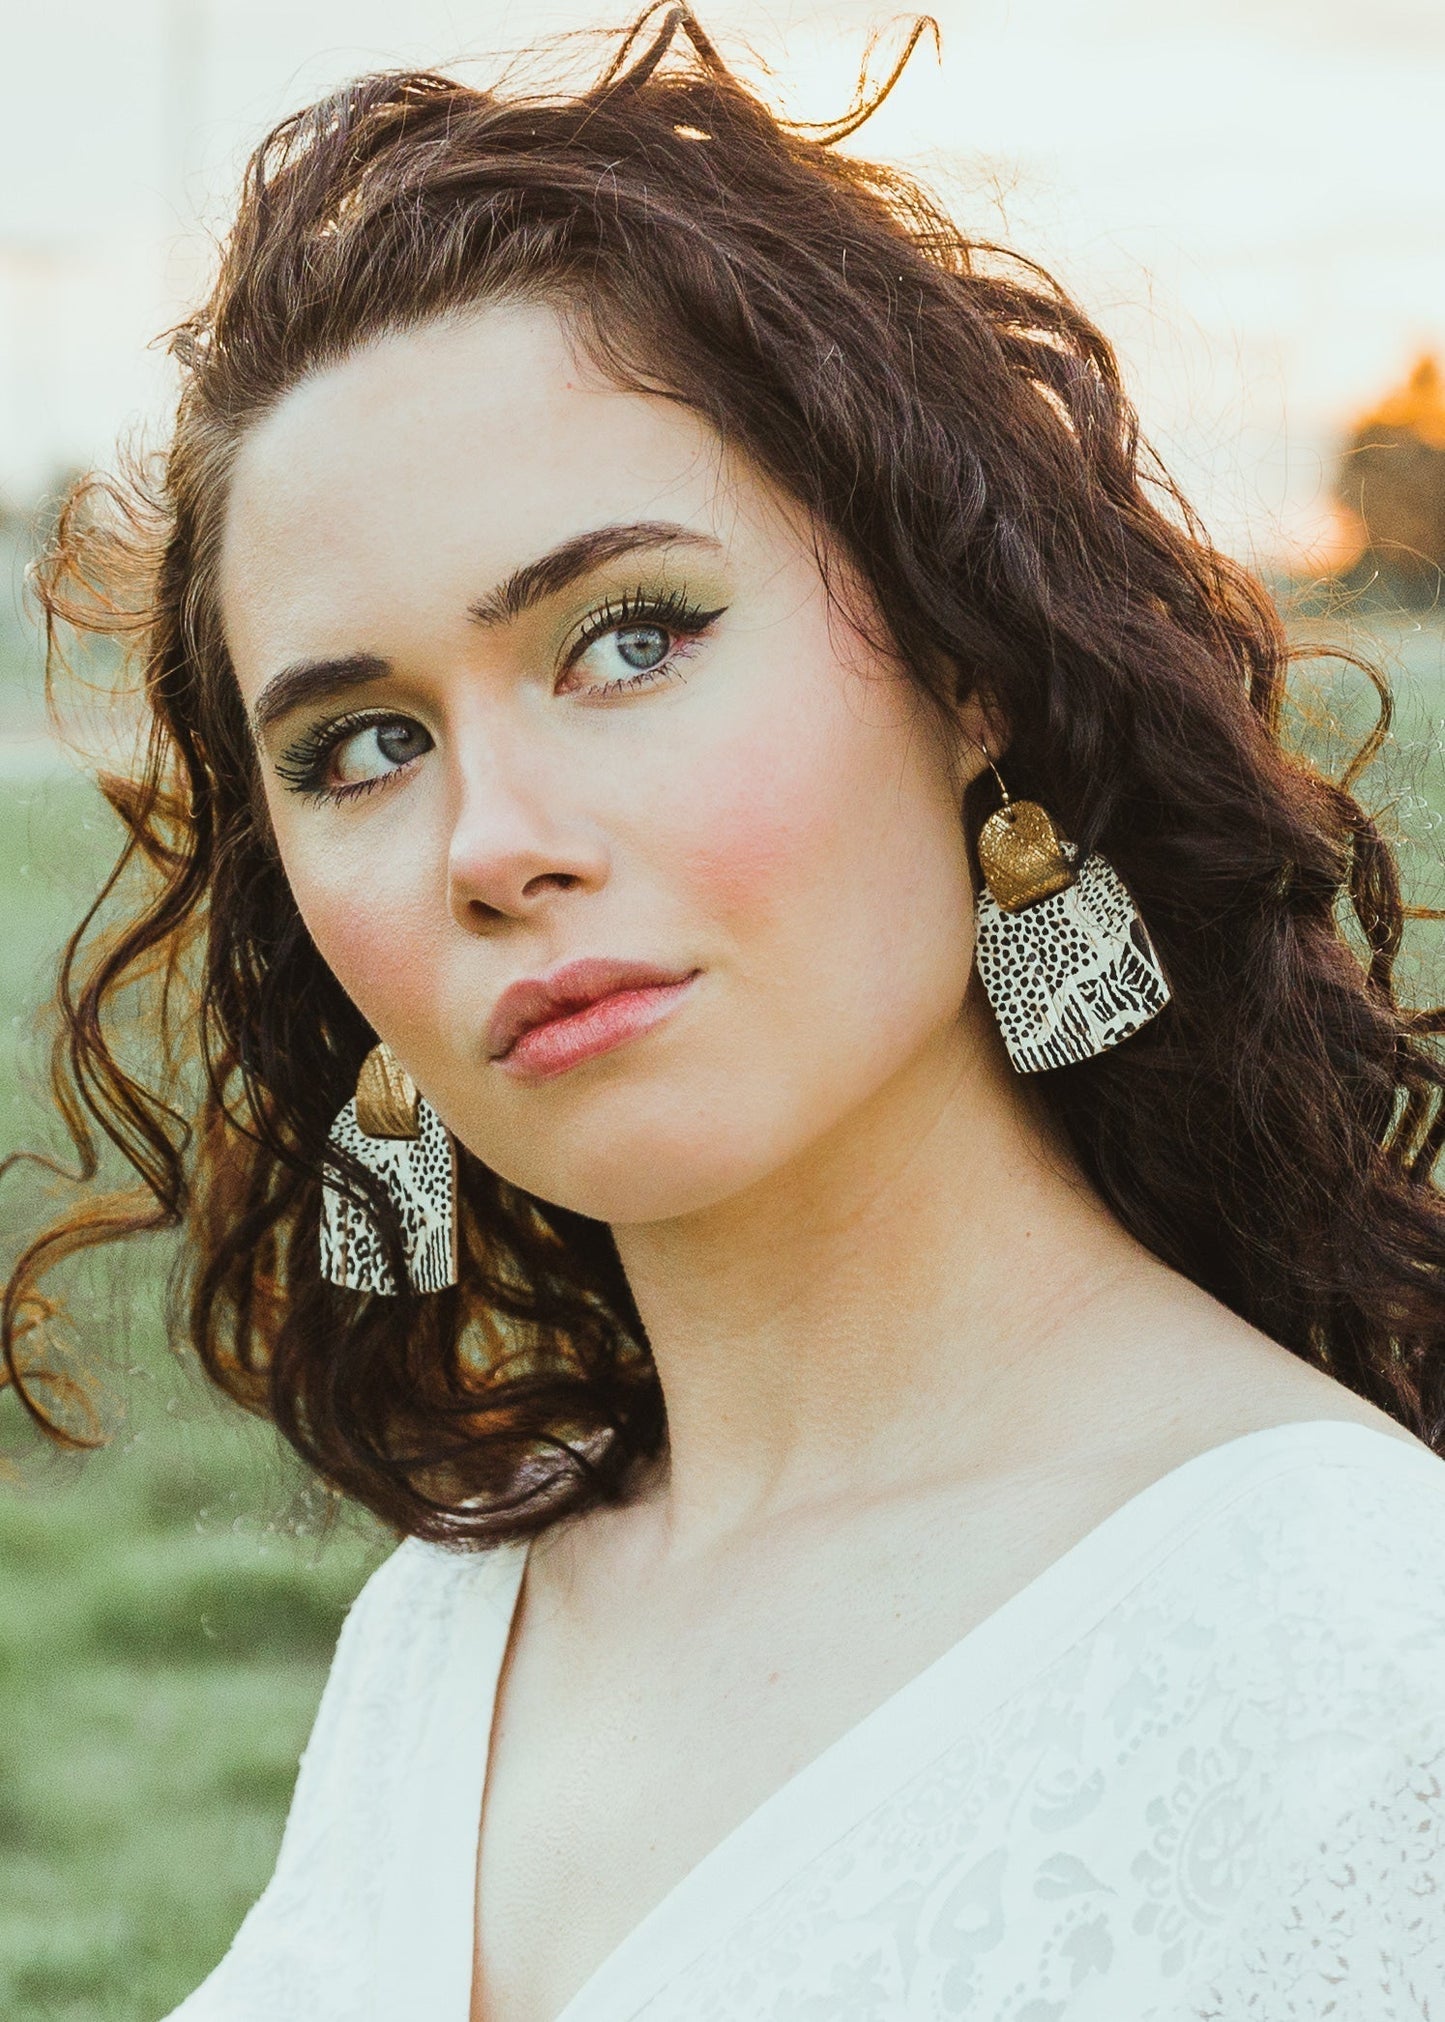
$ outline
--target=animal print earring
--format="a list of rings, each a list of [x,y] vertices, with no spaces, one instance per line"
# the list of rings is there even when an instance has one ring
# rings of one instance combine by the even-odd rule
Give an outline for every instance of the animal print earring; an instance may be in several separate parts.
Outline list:
[[[1096,852],[1079,864],[1077,846],[1060,837],[1045,808],[1032,801],[1013,802],[985,748],[1003,803],[985,822],[978,837],[978,853],[986,884],[977,903],[976,956],[981,980],[995,1012],[1010,1059],[1020,1073],[1050,1069],[1096,1056],[1130,1036],[1166,1006],[1171,994],[1158,957],[1131,896],[1108,861]]]
[[[456,1152],[454,1142],[442,1122],[383,1041],[369,1053],[359,1073],[356,1092],[337,1117],[329,1141],[381,1180],[402,1223],[408,1279],[413,1292],[435,1292],[457,1283]],[[343,1191],[341,1174],[329,1172],[322,1192],[321,1274],[336,1285],[388,1295],[399,1292],[378,1228],[366,1209]]]

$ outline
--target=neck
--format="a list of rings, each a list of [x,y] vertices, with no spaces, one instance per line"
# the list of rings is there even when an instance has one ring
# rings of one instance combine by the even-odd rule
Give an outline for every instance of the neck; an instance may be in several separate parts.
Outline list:
[[[1033,1090],[1010,1070],[993,1027],[963,1020],[804,1155],[742,1192],[687,1218],[614,1228],[615,1239],[658,1366],[669,1426],[668,1462],[658,1490],[674,1542],[697,1542],[802,1506],[878,1493],[927,1476],[993,1453],[1022,1393],[1083,1310],[1141,1254],[1082,1178]]]

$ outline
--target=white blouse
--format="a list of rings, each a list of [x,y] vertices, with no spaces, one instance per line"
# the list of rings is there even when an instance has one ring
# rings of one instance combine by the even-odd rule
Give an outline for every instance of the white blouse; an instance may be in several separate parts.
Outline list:
[[[1445,2017],[1445,1463],[1386,1434],[1353,1423],[1303,1422],[1248,1434],[1190,1460],[1141,1492],[766,1800],[651,1911],[566,2007],[561,2022],[900,2022],[962,2016],[985,2022],[1418,2022]],[[468,2022],[476,1847],[493,1698],[526,1550],[461,1555],[411,1541],[379,1568],[351,1609],[305,1756],[274,1877],[219,1966],[171,2022]]]

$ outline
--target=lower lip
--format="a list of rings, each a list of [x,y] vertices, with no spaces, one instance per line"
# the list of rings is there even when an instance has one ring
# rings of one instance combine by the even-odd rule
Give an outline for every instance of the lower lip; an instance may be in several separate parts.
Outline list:
[[[696,973],[676,983],[623,990],[599,999],[576,1011],[527,1029],[496,1063],[506,1071],[524,1080],[548,1079],[648,1031],[667,1016],[691,986]]]

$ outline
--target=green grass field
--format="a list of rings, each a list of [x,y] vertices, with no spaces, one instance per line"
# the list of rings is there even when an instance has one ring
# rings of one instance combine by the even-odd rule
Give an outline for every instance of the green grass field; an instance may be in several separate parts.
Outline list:
[[[7,2022],[155,2022],[209,1970],[269,1872],[294,1774],[342,1610],[388,1542],[359,1519],[320,1534],[318,1503],[265,1430],[215,1402],[163,1338],[163,1245],[78,1277],[74,1305],[77,1345],[100,1379],[113,1443],[83,1463],[54,1457],[29,1437],[10,1400],[0,1403],[0,1447],[10,1467],[0,1491],[0,2013]],[[112,851],[111,818],[85,782],[0,780],[0,1149],[57,1142],[45,1102],[34,1021],[60,940]],[[1445,628],[1360,617],[1358,641],[1386,660],[1400,695],[1400,733],[1368,785],[1371,803],[1391,808],[1417,895],[1440,903],[1445,806]],[[1326,667],[1300,688],[1314,738],[1335,747],[1362,718],[1349,683]],[[0,649],[0,693],[16,722],[34,721],[33,668],[14,633],[7,664]],[[44,1207],[40,1183],[18,1173],[0,1196],[7,1247]],[[1424,987],[1441,987],[1441,937],[1428,930],[1409,966]]]
[[[166,1246],[156,1243],[71,1277],[76,1350],[96,1378],[111,1444],[83,1461],[40,1446],[7,1396],[0,1402],[0,2014],[6,2022],[157,2022],[216,1962],[271,1869],[296,1768],[345,1605],[389,1543],[364,1521],[345,1519],[324,1536],[319,1502],[268,1431],[219,1401],[166,1345],[162,1317]],[[0,768],[0,1157],[20,1146],[64,1148],[44,1097],[44,1047],[37,1020],[61,941],[113,856],[116,826],[84,779],[28,777]],[[0,596],[0,744],[41,728],[35,655],[10,600]],[[4,1255],[64,1191],[21,1168],[0,1191]]]
[[[80,1278],[73,1300],[78,1349],[99,1378],[112,1443],[83,1462],[51,1455],[28,1437],[8,1400],[0,1410],[9,1478],[0,1481],[0,1686],[6,1711],[0,1742],[0,2016],[16,2022],[157,2022],[211,1968],[270,1871],[292,1782],[344,1607],[387,1543],[366,1523],[345,1521],[323,1538],[316,1502],[269,1432],[218,1401],[166,1345],[161,1318],[165,1248],[157,1243]],[[58,1141],[44,1109],[33,1013],[61,934],[111,851],[109,814],[81,781],[0,785],[0,1147]],[[19,1173],[0,1196],[0,1225],[10,1234],[44,1208],[41,1184]]]

